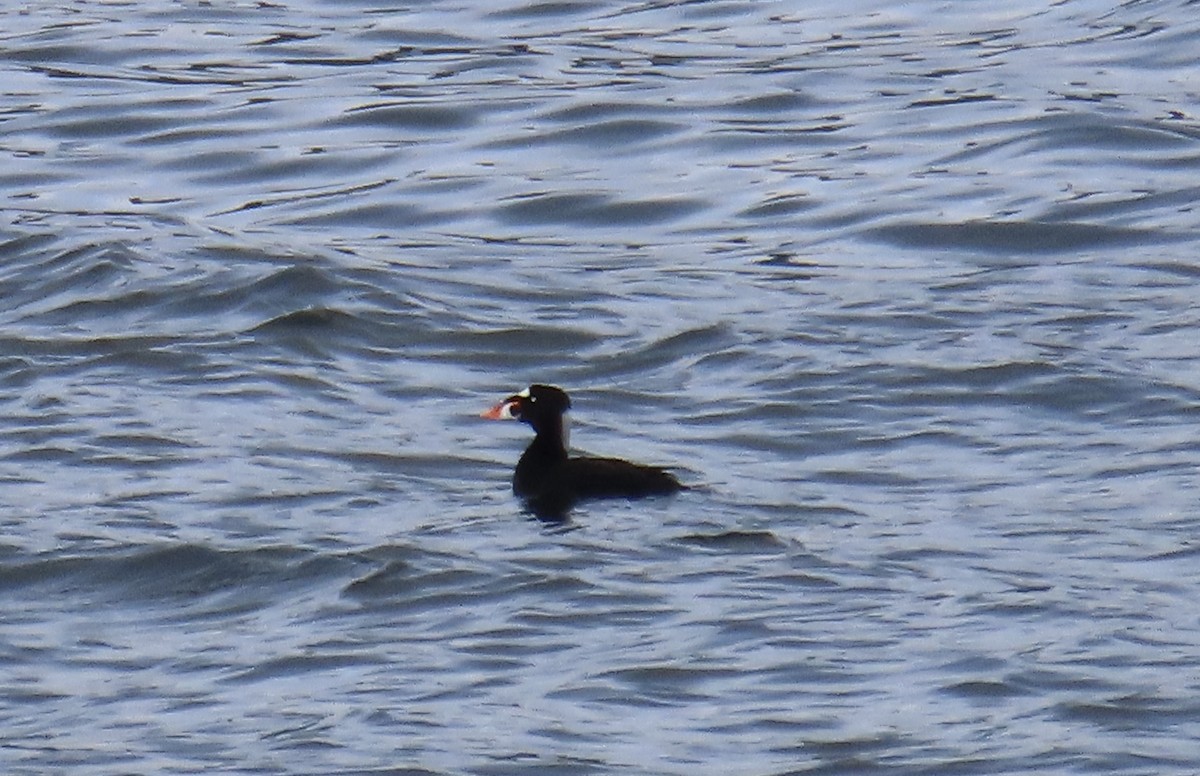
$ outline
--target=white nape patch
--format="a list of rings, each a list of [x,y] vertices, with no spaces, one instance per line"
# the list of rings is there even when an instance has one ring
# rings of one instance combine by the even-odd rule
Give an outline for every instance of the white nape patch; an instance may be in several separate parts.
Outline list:
[[[530,390],[528,387],[515,394],[518,396],[525,398],[530,398]]]
[[[569,413],[564,412],[561,418],[561,437],[564,450],[570,452],[570,427],[571,423]]]

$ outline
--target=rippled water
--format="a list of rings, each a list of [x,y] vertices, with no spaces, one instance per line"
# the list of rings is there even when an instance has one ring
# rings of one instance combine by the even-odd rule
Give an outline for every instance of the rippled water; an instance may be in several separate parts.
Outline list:
[[[912,773],[1183,773],[1200,771],[1200,575],[1197,571],[1198,219],[1200,152],[1193,3],[576,3],[400,5],[306,2],[26,5],[0,9],[0,380],[5,388],[0,426],[0,760],[6,773]],[[675,499],[586,504],[563,526],[525,516],[508,485],[528,429],[479,421],[477,411],[532,381],[561,383],[575,398],[575,442],[588,451],[669,465],[693,488]]]

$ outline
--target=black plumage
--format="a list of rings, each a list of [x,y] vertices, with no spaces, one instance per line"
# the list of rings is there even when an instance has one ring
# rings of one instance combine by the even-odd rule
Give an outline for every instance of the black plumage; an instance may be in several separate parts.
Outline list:
[[[599,498],[637,498],[676,493],[684,488],[676,477],[662,468],[637,464],[615,458],[591,457],[570,457],[568,452],[566,414],[571,405],[568,395],[556,386],[532,385],[527,389],[511,396],[483,414],[486,418],[519,420],[530,424],[536,435],[519,460],[513,477],[513,491],[538,516],[561,518],[580,500]]]

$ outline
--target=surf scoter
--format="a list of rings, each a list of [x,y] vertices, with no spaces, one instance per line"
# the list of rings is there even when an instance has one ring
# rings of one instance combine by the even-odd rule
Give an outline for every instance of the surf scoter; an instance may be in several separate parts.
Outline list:
[[[568,395],[558,387],[536,384],[507,398],[480,416],[495,420],[521,420],[532,426],[536,435],[516,465],[513,481],[513,491],[537,516],[561,519],[578,500],[596,498],[635,498],[676,493],[684,488],[674,475],[658,467],[640,465],[616,458],[568,457],[568,420],[565,415],[571,405]]]

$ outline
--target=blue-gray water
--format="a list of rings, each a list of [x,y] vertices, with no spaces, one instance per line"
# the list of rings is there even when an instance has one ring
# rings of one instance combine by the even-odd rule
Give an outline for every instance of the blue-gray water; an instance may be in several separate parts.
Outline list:
[[[1200,773],[1200,458],[1198,9],[1194,2],[730,2],[284,3],[9,3],[0,14],[0,764],[4,773],[821,774]],[[586,505],[559,527],[523,515],[508,482],[529,430],[478,419],[478,411],[532,381],[560,383],[574,395],[575,441],[582,449],[671,466],[694,488],[674,499]]]

